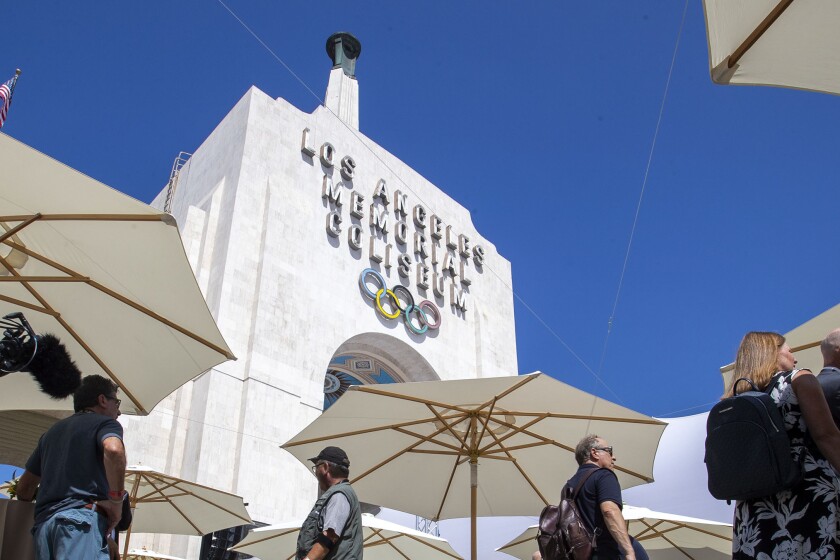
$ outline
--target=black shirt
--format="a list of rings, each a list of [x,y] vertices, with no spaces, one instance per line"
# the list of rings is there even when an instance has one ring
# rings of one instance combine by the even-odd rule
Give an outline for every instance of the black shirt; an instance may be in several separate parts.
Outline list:
[[[94,501],[107,499],[109,488],[105,473],[103,441],[109,437],[123,438],[122,426],[112,418],[100,414],[80,412],[56,423],[40,439],[38,445],[26,464],[26,470],[42,479],[37,496],[35,512],[35,526],[39,525],[54,514],[64,510],[77,508]]]
[[[599,558],[620,558],[620,549],[607,527],[600,509],[600,504],[607,501],[612,501],[622,508],[622,502],[621,489],[614,471],[589,463],[582,465],[568,483],[573,489],[583,475],[591,469],[598,469],[595,473],[591,474],[578,494],[576,502],[579,511],[588,528],[595,530],[598,534],[596,539]]]

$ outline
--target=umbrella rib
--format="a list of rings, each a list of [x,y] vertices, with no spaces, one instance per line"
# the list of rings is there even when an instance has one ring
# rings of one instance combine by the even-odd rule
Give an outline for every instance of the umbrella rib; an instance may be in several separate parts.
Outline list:
[[[495,422],[508,427],[512,429],[517,430],[521,433],[543,442],[547,444],[551,444],[570,451],[573,449],[556,441],[534,433],[527,430],[525,428],[533,424],[534,422],[520,428],[518,426],[504,422],[496,418],[491,419]],[[653,479],[619,465],[615,465],[614,469],[639,479],[649,482],[653,481]],[[514,434],[507,435],[502,439],[506,439]],[[535,422],[541,420],[536,418]],[[655,422],[660,424],[660,422]],[[492,435],[492,430],[490,432]]]
[[[461,448],[466,449],[467,447],[466,440],[469,434],[469,430],[466,431],[463,437],[459,437],[452,425],[459,423],[469,415],[465,415],[453,422],[448,422],[443,418],[439,412],[435,410],[431,404],[426,403],[426,405],[439,421],[444,424],[444,429],[448,430],[455,439],[461,443]]]
[[[413,540],[437,551],[453,558],[459,559],[460,557],[449,552],[444,549],[437,546],[426,540],[420,538],[414,535],[411,535],[403,532],[400,536],[408,538]]]
[[[13,236],[18,232],[43,216],[39,213],[37,213],[28,217],[19,224],[8,230],[2,235],[0,235],[0,243]],[[0,218],[0,222],[11,221],[20,221],[18,220],[7,220],[4,218]],[[2,226],[5,228],[5,225]]]
[[[241,516],[237,513],[226,508],[203,497],[188,489],[179,486],[180,483],[194,485],[197,487],[225,494],[227,494],[219,490],[203,486],[190,482],[178,479],[174,484],[160,478],[156,479],[164,482],[167,486],[161,490],[165,490],[168,488],[175,488],[183,494],[174,495],[171,497],[180,497],[186,495],[197,499],[209,505],[227,513],[250,524],[252,520]],[[171,496],[163,496],[168,498]]]
[[[49,276],[20,276],[16,277],[2,276],[0,278],[0,282],[66,282],[86,283],[91,280],[87,277]]]
[[[652,425],[665,425],[666,423],[662,421],[648,417],[640,418],[626,418],[611,416],[594,416],[586,414],[565,414],[548,412],[506,411],[505,415],[528,417],[541,417],[555,419],[575,419],[591,421],[602,421],[626,423],[634,423]]]
[[[658,531],[653,527],[651,526],[651,530],[664,540],[667,542],[677,550],[689,558],[689,559],[694,560],[694,558],[689,554],[681,547],[674,542],[662,533]],[[640,520],[646,525],[650,525],[643,520]]]
[[[369,546],[378,546],[382,544],[386,544],[397,553],[401,556],[407,560],[411,559],[406,555],[397,547],[390,541],[395,537],[386,537],[381,534],[381,529],[376,529],[370,529],[382,540]]]
[[[502,442],[490,429],[489,433],[508,457],[512,460],[514,465],[539,498],[547,505],[549,502],[543,495],[516,459],[514,459],[510,452],[502,447]]]
[[[497,402],[497,397],[492,398],[492,404],[490,404],[490,407],[486,414],[482,427],[481,432],[477,440],[479,442],[482,440],[486,432],[489,421],[493,414],[493,411]]]
[[[748,51],[793,2],[793,0],[781,0],[757,27],[731,55],[727,64],[728,68],[735,66],[743,55]]]
[[[393,398],[399,400],[405,400],[426,405],[431,405],[453,411],[464,413],[468,413],[472,410],[458,405],[453,405],[407,395],[402,395],[375,389],[369,385],[355,385],[349,390],[374,394],[379,396]]]
[[[380,426],[347,432],[303,440],[284,443],[281,447],[287,448],[341,438],[376,432],[429,423],[435,420],[431,418],[423,418],[423,419],[408,421],[401,423]],[[447,416],[443,418],[459,418],[458,422],[465,417],[464,413],[451,416]]]
[[[197,534],[201,535],[203,533],[184,513],[178,506],[171,501],[167,501],[172,507],[189,525],[193,527]],[[150,486],[156,489],[155,483],[157,480],[150,477],[144,477]]]
[[[437,520],[439,519],[448,496],[457,468],[460,463],[457,457],[454,464],[448,481],[446,487],[445,491],[441,500],[440,505],[434,519]]]
[[[526,431],[528,428],[544,419],[544,415],[536,418],[527,423],[522,426],[518,426],[498,419],[494,417],[488,417],[488,420],[491,420],[501,425],[509,428],[512,431],[500,438],[493,433],[494,441],[478,451],[482,454],[495,445],[501,445],[503,441],[521,433],[532,435]],[[544,441],[548,438],[539,437],[538,440]],[[511,414],[508,412],[504,412],[506,416]]]
[[[491,404],[495,405],[495,403],[503,398],[512,392],[517,390],[526,384],[536,379],[537,379],[538,375],[528,375],[514,385],[501,392],[500,394],[494,396],[491,400],[486,402],[478,407],[477,410],[481,410],[485,408]]]
[[[403,449],[369,469],[357,477],[353,478],[354,483],[360,480],[372,472],[378,469],[389,462],[406,453],[412,450],[419,445],[433,438],[443,432],[446,428],[446,425],[431,434],[419,440],[408,447]],[[343,436],[340,435],[338,436],[334,436],[326,439],[337,439]]]
[[[54,317],[58,315],[56,311],[42,307],[9,297],[0,295],[0,301],[4,301],[13,305],[26,308],[31,310],[49,315]],[[6,261],[0,256],[0,261],[5,267]]]
[[[514,541],[497,550],[502,551],[505,549],[509,549],[515,546],[536,540],[535,537],[524,537],[519,540]]]
[[[41,214],[34,214],[42,221],[65,221],[69,220],[88,221],[139,221],[143,222],[152,221],[164,221],[169,218],[162,214],[151,214],[147,215],[141,214]],[[29,214],[26,215],[0,216],[0,221],[11,222],[29,220],[34,216]]]
[[[233,354],[172,321],[116,292],[93,280],[87,279],[85,283],[128,306],[183,334],[230,359],[236,358]],[[85,278],[76,272],[40,254],[30,250],[16,243],[6,240],[5,244],[16,249],[69,275],[79,278]]]
[[[667,532],[675,530],[682,528],[712,536],[719,538],[725,541],[731,541],[731,538],[724,536],[718,534],[711,531],[687,524],[683,522],[673,521],[670,520],[668,521],[676,526],[674,527],[662,532]]]
[[[285,530],[277,534],[275,534],[261,538],[260,538],[249,543],[245,546],[249,546],[261,543],[266,541],[271,540],[285,536],[293,532],[296,532],[300,530],[300,528],[293,528],[291,529]],[[231,547],[231,551],[239,546]],[[291,556],[294,557],[294,555]]]
[[[427,443],[431,443],[456,451],[460,451],[460,448],[452,444],[446,442],[433,439],[429,439]],[[395,431],[414,437],[419,438],[423,438],[426,436],[401,428],[394,428]]]

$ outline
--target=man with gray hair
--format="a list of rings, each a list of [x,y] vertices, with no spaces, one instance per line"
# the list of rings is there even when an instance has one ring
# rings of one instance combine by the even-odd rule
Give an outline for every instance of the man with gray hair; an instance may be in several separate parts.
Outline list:
[[[838,427],[840,427],[840,329],[835,329],[828,334],[821,344],[821,350],[823,357],[824,366],[817,377],[823,389],[833,417]]]
[[[576,504],[585,524],[596,537],[596,548],[593,553],[592,560],[647,560],[648,556],[640,545],[629,536],[626,524],[621,511],[623,505],[620,485],[613,470],[616,460],[613,448],[602,438],[593,434],[584,437],[576,446],[575,455],[579,468],[575,475],[566,484],[573,489],[581,485],[576,500]]]

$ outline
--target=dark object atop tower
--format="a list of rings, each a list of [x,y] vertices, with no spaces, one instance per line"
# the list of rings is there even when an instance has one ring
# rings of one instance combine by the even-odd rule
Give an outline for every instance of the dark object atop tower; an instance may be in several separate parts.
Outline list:
[[[345,75],[355,78],[355,64],[361,52],[361,45],[358,39],[351,34],[346,32],[338,32],[331,35],[328,39],[326,45],[326,50],[328,54],[333,62],[333,68],[341,67]]]

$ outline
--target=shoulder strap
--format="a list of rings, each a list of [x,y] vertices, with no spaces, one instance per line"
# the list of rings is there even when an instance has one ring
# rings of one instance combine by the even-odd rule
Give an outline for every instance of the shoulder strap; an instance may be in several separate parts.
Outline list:
[[[792,377],[799,371],[801,371],[801,368],[787,371],[782,371],[778,372],[773,376],[768,384],[765,388],[763,392],[770,394],[775,386],[779,379],[785,377]]]
[[[595,469],[589,469],[588,472],[583,475],[576,486],[572,492],[571,499],[576,500],[578,494],[589,477],[602,468],[597,468]]]

